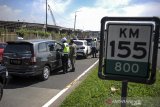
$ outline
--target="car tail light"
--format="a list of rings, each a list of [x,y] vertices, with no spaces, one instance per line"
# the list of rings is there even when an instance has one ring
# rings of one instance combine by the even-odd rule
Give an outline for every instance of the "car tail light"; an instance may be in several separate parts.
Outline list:
[[[85,47],[80,47],[80,49],[85,49]]]
[[[30,62],[31,64],[35,64],[36,62],[36,56],[34,54],[31,58]]]
[[[3,52],[0,56],[0,61],[4,60],[3,59]]]

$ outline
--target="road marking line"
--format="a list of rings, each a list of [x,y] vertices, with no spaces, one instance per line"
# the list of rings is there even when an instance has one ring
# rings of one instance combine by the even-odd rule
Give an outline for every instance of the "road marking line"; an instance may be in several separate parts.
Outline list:
[[[86,70],[79,76],[68,85],[55,96],[45,104],[41,107],[48,107],[55,101],[64,93],[74,84],[83,76],[94,66],[98,63],[99,60],[98,60]]]

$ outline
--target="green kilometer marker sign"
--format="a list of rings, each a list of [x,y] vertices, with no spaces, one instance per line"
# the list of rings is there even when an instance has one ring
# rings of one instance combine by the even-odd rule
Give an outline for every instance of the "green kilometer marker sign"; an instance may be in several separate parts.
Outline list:
[[[107,74],[116,75],[127,76],[144,78],[148,78],[149,76],[149,71],[150,63],[149,65],[150,57],[150,52],[152,49],[151,50],[152,40],[154,38],[151,38],[153,29],[153,25],[152,24],[142,23],[118,23],[108,23],[107,25],[106,50],[105,69],[105,73]]]

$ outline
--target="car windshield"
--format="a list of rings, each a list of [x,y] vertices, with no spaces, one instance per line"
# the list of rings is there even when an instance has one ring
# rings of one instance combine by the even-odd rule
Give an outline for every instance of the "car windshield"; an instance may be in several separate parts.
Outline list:
[[[90,38],[84,40],[86,40],[87,41],[87,45],[90,46],[91,46],[92,40],[93,39],[88,39]]]
[[[73,42],[77,45],[83,45],[83,42],[75,41]]]
[[[92,39],[84,39],[88,42],[92,42]]]
[[[25,53],[30,54],[31,52],[31,46],[28,44],[8,44],[6,48],[5,49],[5,53]]]

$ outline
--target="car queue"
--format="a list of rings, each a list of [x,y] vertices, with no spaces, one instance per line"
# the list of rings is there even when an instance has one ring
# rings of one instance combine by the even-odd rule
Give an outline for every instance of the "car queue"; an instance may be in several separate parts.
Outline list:
[[[55,71],[55,69],[60,68],[62,69],[64,65],[63,66],[62,60],[63,60],[62,56],[63,52],[63,43],[55,40],[46,40],[42,39],[38,40],[34,39],[36,40],[23,40],[9,41],[5,44],[7,44],[2,54],[3,54],[2,61],[0,68],[0,99],[1,99],[3,94],[3,90],[4,86],[6,86],[8,79],[8,74],[11,76],[15,77],[19,76],[24,77],[33,76],[37,76],[41,79],[39,80],[47,80],[49,77],[51,73]],[[80,56],[84,56],[84,58],[86,58],[91,54],[92,50],[91,51],[91,46],[89,46],[87,41],[85,40],[73,40],[76,45],[76,57]],[[70,64],[69,66],[70,60],[66,63],[68,63],[68,69],[71,69],[71,68]],[[75,68],[72,67],[72,72],[73,71],[75,71]],[[72,65],[73,67],[73,63],[72,61]]]

